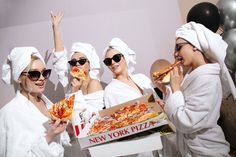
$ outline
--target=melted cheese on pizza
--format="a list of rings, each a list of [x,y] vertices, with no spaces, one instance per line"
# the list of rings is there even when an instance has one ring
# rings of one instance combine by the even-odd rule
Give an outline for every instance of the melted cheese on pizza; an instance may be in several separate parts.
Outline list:
[[[86,76],[86,75],[85,71],[75,66],[73,67],[72,68],[70,72],[71,76],[77,78],[85,80]]]
[[[50,113],[52,119],[53,119],[70,120],[72,116],[73,107],[74,103],[75,95],[71,95],[73,96],[64,99],[56,103],[52,106],[53,107],[49,109],[49,113]]]

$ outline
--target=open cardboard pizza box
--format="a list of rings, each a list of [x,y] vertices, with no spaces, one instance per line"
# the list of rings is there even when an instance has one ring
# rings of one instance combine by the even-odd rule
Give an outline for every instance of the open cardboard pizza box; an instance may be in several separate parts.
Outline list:
[[[126,139],[131,137],[133,136],[137,137],[142,136],[145,134],[147,135],[152,133],[161,132],[161,133],[166,132],[173,132],[174,129],[169,122],[165,114],[160,106],[156,103],[153,95],[152,94],[130,101],[126,102],[104,110],[99,111],[99,116],[101,117],[105,116],[110,115],[116,111],[121,108],[135,103],[136,102],[144,103],[148,105],[148,107],[155,111],[159,113],[158,115],[152,118],[126,126],[121,128],[96,134],[88,135],[88,133],[93,124],[90,124],[86,125],[78,137],[78,141],[82,149],[97,145],[116,140]]]

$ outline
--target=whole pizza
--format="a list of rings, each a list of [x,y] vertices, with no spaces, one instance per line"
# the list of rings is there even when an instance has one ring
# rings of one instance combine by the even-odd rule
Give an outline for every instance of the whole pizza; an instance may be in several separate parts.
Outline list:
[[[151,109],[153,108],[149,108],[147,104],[139,102],[136,102],[136,103],[128,105],[119,109],[108,116],[101,117],[96,120],[95,121],[88,134],[91,135],[100,133],[113,130],[120,128],[136,123],[144,121],[151,118],[156,117],[159,113]]]

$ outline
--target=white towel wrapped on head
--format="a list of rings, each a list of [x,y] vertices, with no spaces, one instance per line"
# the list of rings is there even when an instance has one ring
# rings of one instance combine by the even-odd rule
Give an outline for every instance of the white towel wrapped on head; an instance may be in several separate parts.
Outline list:
[[[24,69],[30,64],[32,55],[36,56],[43,61],[44,65],[45,63],[43,57],[39,54],[38,50],[34,47],[17,47],[13,48],[5,61],[2,67],[2,80],[7,84],[12,84],[19,79],[19,77]]]
[[[127,44],[120,39],[118,38],[113,38],[109,43],[108,47],[105,49],[103,57],[105,58],[106,53],[109,48],[112,48],[118,51],[122,54],[124,55],[125,60],[128,67],[128,71],[132,74],[135,70],[136,58],[136,54],[133,50],[129,48]]]
[[[74,53],[79,52],[85,55],[89,61],[90,65],[90,70],[89,75],[90,73],[91,78],[101,80],[101,76],[103,72],[103,70],[100,64],[100,60],[97,54],[95,49],[91,44],[80,42],[74,42],[71,48],[71,52],[70,59]]]
[[[221,68],[221,79],[224,96],[228,96],[231,92],[235,100],[236,98],[236,89],[232,79],[224,62],[224,61],[226,54],[227,44],[222,38],[220,35],[213,32],[201,24],[199,24],[194,22],[190,22],[186,24],[185,24],[179,28],[176,32],[176,39],[178,38],[182,38],[186,40],[196,47],[197,48],[212,62],[216,62],[220,64]]]

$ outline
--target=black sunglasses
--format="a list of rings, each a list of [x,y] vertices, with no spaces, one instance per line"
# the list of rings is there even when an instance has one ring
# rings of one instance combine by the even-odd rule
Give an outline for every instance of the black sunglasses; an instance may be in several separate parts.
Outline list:
[[[184,43],[179,43],[175,45],[175,52],[180,51],[182,47],[183,46],[187,44],[191,44],[188,42],[182,42]]]
[[[35,70],[30,71],[26,72],[23,72],[20,74],[24,75],[22,74],[26,74],[26,75],[30,80],[35,81],[40,80],[38,79],[42,76],[41,75],[46,79],[48,79],[49,78],[51,73],[51,69],[45,69],[47,70],[43,70],[42,72]]]
[[[105,58],[103,61],[106,66],[110,66],[112,64],[112,60],[116,62],[116,63],[120,62],[122,56],[123,58],[123,55],[121,54],[115,54],[115,56],[114,54],[112,58]]]
[[[67,62],[72,66],[76,66],[78,62],[80,66],[81,64],[81,66],[85,64],[88,60],[85,58],[77,60],[73,59]]]

